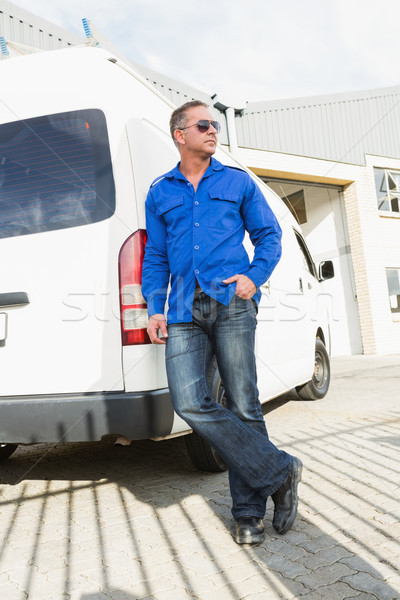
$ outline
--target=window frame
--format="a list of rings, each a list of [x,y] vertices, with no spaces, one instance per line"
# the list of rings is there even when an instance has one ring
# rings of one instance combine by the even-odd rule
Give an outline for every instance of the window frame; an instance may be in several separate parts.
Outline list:
[[[303,256],[305,261],[306,265],[304,265],[307,271],[314,277],[318,280],[318,275],[314,261],[306,243],[302,235],[295,229],[293,229],[298,245]]]
[[[387,286],[389,303],[389,307],[392,318],[392,320],[396,321],[400,321],[400,294],[390,294],[390,286],[388,274],[391,270],[397,272],[397,279],[398,291],[400,292],[400,267],[386,267],[385,270]],[[397,297],[397,306],[394,308],[392,305],[391,297]]]
[[[375,188],[375,191],[377,199],[377,205],[378,211],[381,216],[385,216],[400,217],[400,170],[380,167],[373,167]],[[384,196],[379,198],[379,192],[377,186],[377,180],[376,176],[378,172],[382,173],[383,171],[384,176],[386,191],[381,192],[386,194]],[[395,190],[390,190],[389,183],[389,178],[393,172],[399,179],[399,183]],[[397,201],[398,210],[393,210],[393,201]],[[388,203],[388,210],[381,208],[383,202]]]

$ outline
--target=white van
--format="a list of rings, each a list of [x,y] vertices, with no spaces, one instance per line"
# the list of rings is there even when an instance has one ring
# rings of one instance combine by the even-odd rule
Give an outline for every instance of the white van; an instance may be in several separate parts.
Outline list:
[[[173,106],[140,76],[103,49],[85,47],[38,53],[0,62],[0,455],[5,459],[20,444],[98,440],[109,434],[122,435],[130,439],[161,439],[190,431],[185,423],[174,414],[169,397],[164,362],[164,347],[150,345],[146,332],[147,312],[141,292],[141,268],[146,240],[144,202],[151,181],[177,163],[178,155],[167,128]],[[330,321],[320,281],[333,276],[332,262],[324,262],[317,271],[296,222],[281,200],[266,186],[257,180],[283,228],[283,256],[277,268],[262,290],[256,346],[260,395],[264,402],[295,387],[302,398],[316,399],[325,396],[329,386]],[[195,433],[186,438],[191,459],[201,468],[213,470],[225,468],[211,450]],[[214,363],[212,374],[215,399],[223,401],[223,386]],[[237,164],[221,147],[215,157],[225,164]]]

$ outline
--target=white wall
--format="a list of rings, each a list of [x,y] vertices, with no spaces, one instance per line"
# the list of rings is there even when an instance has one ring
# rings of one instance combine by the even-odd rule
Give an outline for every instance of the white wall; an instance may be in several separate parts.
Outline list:
[[[316,264],[323,260],[332,260],[335,268],[335,278],[324,283],[324,292],[331,295],[332,333],[332,355],[342,355],[362,353],[362,345],[353,274],[353,270],[343,206],[340,192],[335,189],[296,183],[282,183],[274,182],[268,184],[279,196],[284,197],[300,190],[304,191],[307,218],[307,222],[301,225],[308,246]]]

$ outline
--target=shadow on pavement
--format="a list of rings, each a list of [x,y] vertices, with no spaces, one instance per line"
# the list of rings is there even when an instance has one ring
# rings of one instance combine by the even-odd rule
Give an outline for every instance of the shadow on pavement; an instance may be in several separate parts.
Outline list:
[[[357,421],[332,425],[316,422],[311,426],[300,423],[295,436],[284,434],[278,445],[303,458],[305,479],[301,485],[299,514],[293,529],[285,536],[279,536],[271,529],[272,505],[270,500],[265,521],[267,536],[259,547],[237,546],[231,538],[230,498],[226,474],[199,473],[190,463],[181,437],[162,442],[140,441],[123,448],[114,447],[110,438],[98,443],[83,444],[43,445],[19,449],[11,459],[0,466],[1,497],[0,501],[1,529],[0,564],[16,587],[34,600],[41,598],[53,599],[46,586],[62,585],[62,594],[54,597],[84,600],[131,600],[159,598],[160,590],[175,590],[175,598],[250,598],[296,598],[314,593],[310,598],[348,598],[363,593],[380,600],[399,597],[400,593],[389,581],[397,572],[396,545],[400,554],[398,540],[389,523],[398,523],[398,514],[393,510],[398,469],[396,457],[381,457],[373,445],[390,443],[400,422],[397,414],[372,422]],[[276,409],[289,401],[291,395],[268,403],[266,413]],[[39,583],[43,596],[34,595]]]
[[[136,596],[134,596],[127,592],[123,590],[115,588],[105,589],[104,592],[83,594],[80,598],[80,600],[105,600],[110,598],[113,600],[136,600]]]

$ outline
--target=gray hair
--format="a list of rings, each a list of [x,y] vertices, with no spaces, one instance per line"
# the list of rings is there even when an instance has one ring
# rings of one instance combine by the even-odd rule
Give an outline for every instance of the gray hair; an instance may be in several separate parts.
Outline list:
[[[179,147],[179,145],[176,140],[174,136],[175,131],[178,130],[185,129],[187,122],[187,116],[186,112],[191,108],[202,106],[208,109],[208,105],[204,102],[199,100],[192,100],[194,101],[187,102],[176,109],[173,112],[170,119],[170,130],[171,136],[176,146]]]

